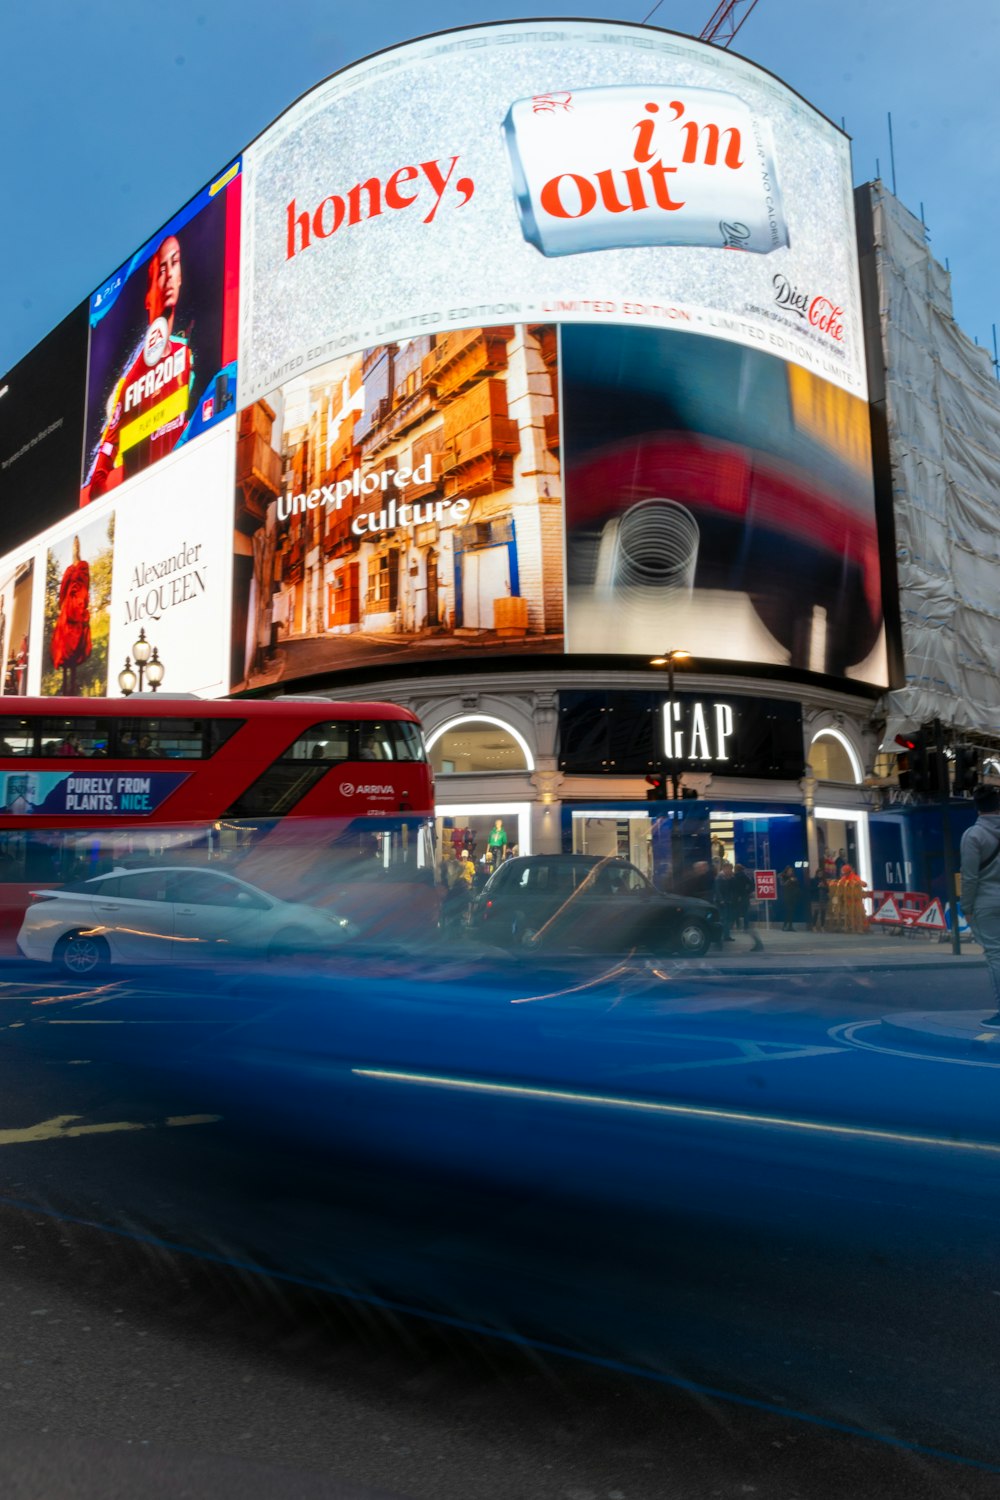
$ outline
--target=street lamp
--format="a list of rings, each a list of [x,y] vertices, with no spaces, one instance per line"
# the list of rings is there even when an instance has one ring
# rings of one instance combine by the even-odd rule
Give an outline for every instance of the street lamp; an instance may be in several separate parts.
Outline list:
[[[668,671],[668,689],[663,736],[663,779],[665,784],[668,771],[671,778],[674,799],[678,799],[680,774],[676,768],[673,731],[674,713],[674,667],[676,662],[690,660],[692,655],[686,650],[677,648],[667,651],[651,659],[649,665],[659,668],[666,667]]]
[[[131,657],[127,656],[123,670],[118,675],[119,686],[124,697],[130,696],[136,689],[142,693],[145,682],[154,693],[162,683],[165,669],[158,655],[158,649],[151,646],[146,637],[144,628],[140,628],[139,639],[133,645]]]

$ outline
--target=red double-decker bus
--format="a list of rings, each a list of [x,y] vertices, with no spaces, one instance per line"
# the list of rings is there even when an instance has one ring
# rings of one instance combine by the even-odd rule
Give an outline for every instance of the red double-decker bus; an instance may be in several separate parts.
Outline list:
[[[433,783],[419,722],[409,710],[387,703],[341,703],[319,698],[287,698],[265,701],[215,701],[156,697],[140,699],[18,699],[16,712],[0,713],[0,949],[10,954],[31,890],[77,882],[132,864],[217,862],[280,897],[323,903],[336,898],[355,910],[371,904],[369,880],[400,881],[432,870]]]

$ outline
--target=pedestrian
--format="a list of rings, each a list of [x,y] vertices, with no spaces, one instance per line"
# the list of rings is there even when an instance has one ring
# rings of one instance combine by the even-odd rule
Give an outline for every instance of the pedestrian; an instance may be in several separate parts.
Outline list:
[[[748,917],[750,896],[754,893],[754,882],[742,864],[736,863],[734,867],[733,879],[734,897],[734,925],[737,930],[748,930]]]
[[[722,930],[721,941],[734,941],[731,930],[736,914],[736,889],[734,885],[734,870],[732,864],[727,860],[721,863],[714,890],[714,900],[719,909]]]
[[[751,938],[751,952],[763,951],[764,946],[758,934],[750,909],[750,901],[755,892],[755,882],[745,867],[737,863],[734,870],[733,879],[737,923]]]
[[[819,864],[809,882],[810,926],[810,931],[825,931],[827,911],[829,900],[829,885],[824,864]]]
[[[784,917],[782,931],[793,931],[795,921],[797,920],[800,891],[799,881],[795,870],[788,864],[781,873],[780,878]]]
[[[977,942],[983,947],[997,1011],[981,1024],[1000,1028],[1000,787],[982,784],[976,787],[974,797],[978,815],[976,823],[963,834],[961,841],[961,870],[963,910]]]

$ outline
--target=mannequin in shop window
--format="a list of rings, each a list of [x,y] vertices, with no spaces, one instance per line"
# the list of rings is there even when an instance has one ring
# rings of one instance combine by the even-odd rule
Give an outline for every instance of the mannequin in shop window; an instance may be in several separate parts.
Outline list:
[[[488,837],[488,846],[493,866],[496,867],[506,857],[508,842],[508,837],[504,827],[502,818],[497,817]]]
[[[850,864],[844,863],[840,877],[831,888],[831,895],[836,894],[836,926],[838,930],[849,933],[866,933],[868,929],[868,921],[864,906],[864,897],[867,892],[862,880]]]

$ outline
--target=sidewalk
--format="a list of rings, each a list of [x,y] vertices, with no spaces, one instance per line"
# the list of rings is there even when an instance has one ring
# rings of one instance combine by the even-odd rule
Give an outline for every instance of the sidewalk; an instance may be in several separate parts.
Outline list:
[[[785,932],[778,927],[767,928],[762,923],[756,928],[765,951],[753,952],[751,935],[734,931],[732,943],[725,943],[722,953],[715,949],[704,959],[688,961],[692,968],[736,970],[747,973],[826,972],[841,968],[862,969],[922,969],[961,964],[963,968],[985,967],[982,949],[972,939],[962,938],[960,957],[953,954],[949,933],[946,943],[925,934],[872,930],[863,934],[802,931]]]

